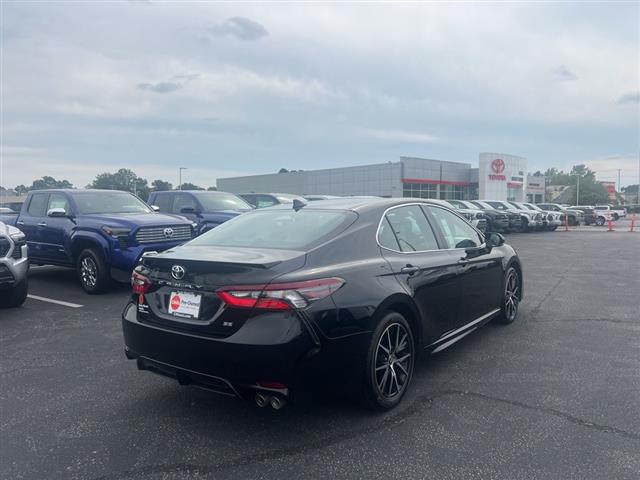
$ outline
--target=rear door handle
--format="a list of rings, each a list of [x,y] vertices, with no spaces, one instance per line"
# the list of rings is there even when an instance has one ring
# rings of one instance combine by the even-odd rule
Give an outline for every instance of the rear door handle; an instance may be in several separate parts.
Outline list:
[[[24,221],[20,220],[21,221],[17,221],[16,224],[22,226],[24,226]]]
[[[400,272],[403,274],[413,275],[414,274],[420,270],[420,268],[416,266],[410,265],[409,264],[402,268],[401,268]]]
[[[36,225],[40,227],[45,227],[47,226],[46,222],[41,222]]]

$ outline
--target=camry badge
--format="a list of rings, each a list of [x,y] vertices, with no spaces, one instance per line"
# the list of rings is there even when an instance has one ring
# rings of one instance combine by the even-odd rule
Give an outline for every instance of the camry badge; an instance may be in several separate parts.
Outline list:
[[[179,265],[175,265],[171,267],[171,274],[173,278],[177,280],[180,280],[184,277],[185,273],[185,268]]]

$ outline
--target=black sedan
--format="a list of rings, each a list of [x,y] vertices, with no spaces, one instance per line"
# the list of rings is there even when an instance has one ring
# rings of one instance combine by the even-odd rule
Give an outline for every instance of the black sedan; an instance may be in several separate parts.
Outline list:
[[[523,293],[522,265],[513,249],[496,232],[485,237],[452,210],[426,200],[346,198],[256,210],[237,217],[186,244],[163,253],[146,255],[132,275],[133,297],[122,314],[126,357],[137,360],[138,368],[174,378],[184,385],[196,385],[224,394],[253,399],[261,406],[269,404],[276,409],[311,392],[333,390],[357,395],[365,405],[375,409],[391,409],[399,403],[408,388],[419,352],[439,352],[491,320],[507,324],[515,320]]]

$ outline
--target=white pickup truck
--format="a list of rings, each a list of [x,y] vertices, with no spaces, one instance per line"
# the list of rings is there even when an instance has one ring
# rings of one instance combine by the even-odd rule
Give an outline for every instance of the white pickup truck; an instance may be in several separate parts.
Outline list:
[[[610,205],[595,205],[594,210],[598,213],[603,213],[608,219],[607,215],[611,215],[612,219],[616,221],[620,218],[626,217],[627,213],[626,209],[623,207],[614,207]]]

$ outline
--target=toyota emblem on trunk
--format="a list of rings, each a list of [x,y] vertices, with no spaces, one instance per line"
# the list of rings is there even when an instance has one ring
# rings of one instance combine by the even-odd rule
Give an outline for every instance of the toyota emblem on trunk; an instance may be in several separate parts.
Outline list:
[[[170,238],[173,236],[174,232],[172,228],[165,228],[163,231],[165,238]]]
[[[179,265],[175,265],[171,267],[171,274],[173,278],[177,280],[180,280],[184,277],[185,273],[185,268]]]

